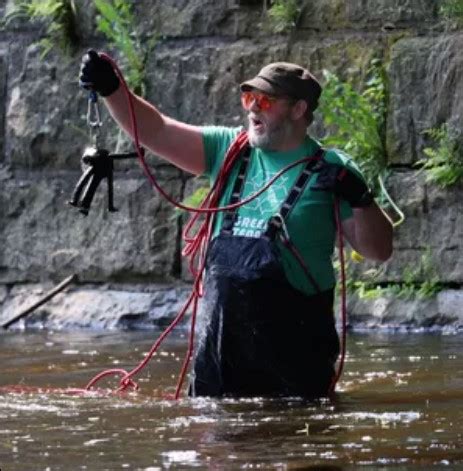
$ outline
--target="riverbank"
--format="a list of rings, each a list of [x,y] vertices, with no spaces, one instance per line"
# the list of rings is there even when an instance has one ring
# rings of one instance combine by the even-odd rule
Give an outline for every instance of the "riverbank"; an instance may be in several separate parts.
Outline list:
[[[191,289],[188,284],[154,284],[149,286],[143,285],[124,284],[116,285],[110,284],[98,285],[86,284],[69,288],[38,308],[24,319],[15,324],[10,328],[53,329],[57,330],[76,329],[105,330],[146,329],[167,326],[183,306]],[[29,285],[18,285],[8,288],[4,286],[0,287],[0,322],[3,323],[40,299],[52,286],[51,284],[33,284]]]
[[[182,308],[191,289],[191,285],[186,283],[170,284],[83,284],[71,286],[37,309],[23,320],[13,325],[12,329],[48,329],[61,330],[78,329],[101,330],[125,330],[152,329],[168,325]],[[388,295],[378,297],[374,299],[361,299],[355,295],[349,295],[347,305],[349,328],[353,330],[388,330],[411,331],[427,330],[458,331],[463,330],[463,290],[443,290],[434,297],[427,299],[402,299]],[[10,287],[4,285],[0,286],[0,323],[4,323],[35,302],[54,286],[50,283],[43,284],[23,284]],[[340,305],[339,300],[334,307],[339,318]],[[182,323],[187,325],[189,318],[188,313]]]

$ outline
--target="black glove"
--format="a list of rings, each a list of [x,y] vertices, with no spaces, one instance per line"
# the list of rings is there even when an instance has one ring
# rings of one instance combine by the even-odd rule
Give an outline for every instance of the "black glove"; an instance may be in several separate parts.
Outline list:
[[[316,182],[312,187],[313,190],[324,191],[331,191],[336,195],[345,200],[354,208],[360,208],[368,206],[373,202],[373,194],[364,181],[353,172],[347,168],[337,164],[325,163],[318,173]]]
[[[119,87],[120,82],[111,64],[106,60],[101,58],[95,50],[90,50],[83,56],[82,60],[79,79],[80,86],[88,90],[92,90],[98,92],[101,96],[106,97],[115,92]]]

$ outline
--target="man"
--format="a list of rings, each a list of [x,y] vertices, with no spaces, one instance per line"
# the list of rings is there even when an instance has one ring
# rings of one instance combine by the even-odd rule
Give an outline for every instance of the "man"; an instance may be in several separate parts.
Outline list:
[[[247,143],[221,194],[220,206],[241,200],[254,193],[286,166],[305,157],[313,157],[289,169],[256,199],[236,210],[218,214],[215,219],[213,235],[207,254],[202,320],[204,326],[197,349],[190,391],[192,395],[223,396],[293,396],[318,397],[326,395],[333,384],[334,364],[339,353],[339,343],[333,315],[333,295],[335,280],[331,261],[336,233],[334,202],[339,197],[342,232],[353,248],[369,259],[384,261],[392,254],[392,227],[390,221],[376,204],[358,169],[347,156],[332,150],[325,151],[307,133],[322,90],[321,86],[309,71],[295,64],[282,62],[266,65],[255,78],[241,84],[242,103],[248,119]],[[228,149],[240,133],[240,129],[192,126],[163,115],[152,104],[134,95],[139,138],[143,146],[180,168],[196,175],[206,175],[215,180]],[[80,80],[81,84],[100,93],[113,117],[128,134],[132,132],[125,94],[111,65],[92,50],[83,58]]]

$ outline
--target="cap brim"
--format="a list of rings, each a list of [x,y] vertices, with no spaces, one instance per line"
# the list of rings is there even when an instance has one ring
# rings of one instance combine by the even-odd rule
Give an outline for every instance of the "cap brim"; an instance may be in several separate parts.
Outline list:
[[[240,85],[240,90],[244,92],[247,91],[255,90],[255,89],[268,94],[273,95],[281,94],[281,90],[278,89],[271,84],[267,81],[259,77],[256,77],[248,81],[244,82]]]

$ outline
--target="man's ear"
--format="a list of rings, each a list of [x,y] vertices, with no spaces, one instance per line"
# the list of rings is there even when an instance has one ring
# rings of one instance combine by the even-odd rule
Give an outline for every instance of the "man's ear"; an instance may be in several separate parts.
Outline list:
[[[304,116],[308,106],[308,103],[304,100],[299,100],[293,105],[292,110],[292,119],[297,120]]]

